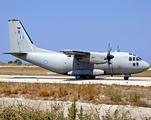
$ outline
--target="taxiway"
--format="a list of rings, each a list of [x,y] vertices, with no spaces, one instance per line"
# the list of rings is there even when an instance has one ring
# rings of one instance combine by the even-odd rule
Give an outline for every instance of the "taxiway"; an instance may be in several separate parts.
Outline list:
[[[98,77],[95,79],[80,79],[78,80],[74,78],[76,77],[60,76],[23,76],[7,75],[0,75],[0,82],[19,82],[36,83],[64,83],[81,84],[111,84],[128,85],[132,85],[147,86],[151,86],[151,77],[130,77],[129,80],[124,80],[123,77]]]

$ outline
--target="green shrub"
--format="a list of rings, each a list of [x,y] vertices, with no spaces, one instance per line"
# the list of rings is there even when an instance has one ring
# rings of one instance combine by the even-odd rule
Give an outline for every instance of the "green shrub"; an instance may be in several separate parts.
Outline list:
[[[8,63],[10,64],[14,62],[10,61]]]
[[[17,59],[13,62],[16,63],[18,64],[16,65],[21,65],[22,63],[22,61],[18,59]]]
[[[74,100],[70,108],[68,108],[68,118],[72,120],[75,120],[76,116],[77,109],[76,106],[76,100],[74,96]]]

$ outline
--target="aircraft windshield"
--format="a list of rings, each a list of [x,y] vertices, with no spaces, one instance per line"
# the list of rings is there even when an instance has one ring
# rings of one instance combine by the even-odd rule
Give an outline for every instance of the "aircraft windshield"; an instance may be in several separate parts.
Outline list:
[[[142,59],[140,57],[136,57],[136,61],[140,61]]]
[[[129,53],[129,55],[133,55],[129,57],[129,61],[141,61],[142,59],[141,58],[136,56],[135,54],[131,53]]]

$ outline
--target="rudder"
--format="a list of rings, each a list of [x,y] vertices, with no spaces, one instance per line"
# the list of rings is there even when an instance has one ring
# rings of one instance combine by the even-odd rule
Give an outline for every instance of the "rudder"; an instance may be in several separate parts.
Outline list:
[[[33,50],[33,43],[29,36],[24,28],[22,24],[19,20],[13,19],[14,20],[10,20],[8,21],[9,25],[9,43],[10,53],[21,53],[32,52]]]

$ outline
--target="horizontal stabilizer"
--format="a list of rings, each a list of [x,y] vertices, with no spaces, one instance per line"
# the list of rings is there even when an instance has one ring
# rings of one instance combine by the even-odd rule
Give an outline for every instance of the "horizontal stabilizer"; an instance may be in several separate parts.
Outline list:
[[[28,54],[26,53],[2,53],[4,54],[8,54],[20,56]]]

